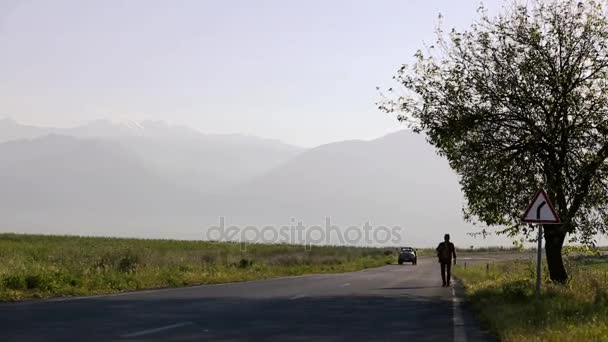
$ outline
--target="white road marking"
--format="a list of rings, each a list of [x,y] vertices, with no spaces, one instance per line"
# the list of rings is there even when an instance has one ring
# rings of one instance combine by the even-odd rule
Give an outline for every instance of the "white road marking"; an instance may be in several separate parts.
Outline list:
[[[464,327],[464,322],[460,305],[460,299],[456,295],[455,291],[455,287],[452,287],[452,296],[453,318],[452,316],[453,322],[453,334],[455,342],[467,342],[466,333]]]
[[[302,294],[298,295],[297,295],[290,298],[290,300],[295,300],[306,297],[306,295]]]
[[[351,285],[350,283],[346,283],[342,285],[340,286],[342,287],[347,287]]]
[[[184,322],[152,329],[135,332],[127,334],[121,336],[121,338],[131,338],[152,334],[181,327],[188,326],[194,324],[193,322]]]

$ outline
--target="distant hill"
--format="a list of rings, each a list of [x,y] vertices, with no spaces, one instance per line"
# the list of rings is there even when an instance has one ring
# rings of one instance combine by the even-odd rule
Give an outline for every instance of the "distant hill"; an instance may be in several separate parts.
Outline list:
[[[345,228],[351,225],[360,226],[369,221],[374,225],[400,226],[405,229],[404,243],[429,245],[429,241],[440,241],[444,233],[452,232],[464,238],[467,231],[472,231],[471,226],[463,222],[461,213],[463,198],[456,176],[445,161],[435,154],[431,146],[426,143],[424,137],[408,131],[400,131],[372,141],[344,141],[321,146],[303,153],[286,163],[261,176],[233,188],[230,195],[241,210],[228,222],[243,224],[288,223],[291,217],[302,220],[308,225],[323,224],[326,216],[331,217],[333,223]]]
[[[126,228],[144,228],[159,222],[167,222],[168,218],[191,214],[201,202],[201,195],[195,192],[176,187],[150,169],[134,154],[113,142],[51,135],[39,139],[8,142],[0,145],[0,210],[2,217],[0,224],[5,231],[12,227],[28,230],[59,233],[123,233]]]
[[[3,118],[5,119],[0,119],[0,143],[10,141],[12,140],[37,138],[52,133],[53,129],[20,124],[13,120],[8,118]]]
[[[156,139],[171,139],[178,140],[199,139],[207,141],[215,141],[219,143],[265,145],[290,150],[299,150],[300,148],[275,140],[240,134],[206,134],[183,125],[171,125],[161,121],[113,121],[106,119],[100,119],[79,126],[68,128],[45,127],[21,124],[10,118],[0,118],[0,143],[12,140],[36,138],[51,134],[70,136],[84,138],[111,138],[142,137]]]
[[[73,129],[46,129],[19,125],[5,119],[0,124],[0,132],[11,134],[12,139],[0,145],[0,231],[191,239],[203,239],[208,228],[218,224],[221,216],[227,225],[263,227],[270,224],[276,228],[302,221],[305,226],[324,226],[326,217],[343,232],[350,226],[363,227],[367,221],[373,226],[402,227],[401,239],[389,245],[431,246],[442,239],[443,233],[451,233],[458,245],[485,245],[465,234],[476,229],[462,220],[461,211],[463,200],[457,178],[445,160],[436,155],[423,136],[404,130],[370,141],[342,141],[305,150],[275,141],[239,135],[217,136],[203,134],[193,130],[156,123],[117,125],[107,122],[99,122]],[[491,245],[509,244],[509,240],[493,238]],[[340,244],[335,236],[326,242]]]
[[[158,174],[170,183],[208,193],[223,191],[230,186],[242,182],[267,171],[300,153],[303,149],[277,141],[250,136],[234,134],[221,135],[204,134],[184,126],[169,125],[165,123],[152,121],[115,123],[108,120],[100,120],[72,128],[50,128],[21,125],[10,119],[0,120],[0,143],[20,139],[31,139],[40,138],[51,134],[81,138],[90,138],[117,142],[140,158],[142,162],[155,169]]]

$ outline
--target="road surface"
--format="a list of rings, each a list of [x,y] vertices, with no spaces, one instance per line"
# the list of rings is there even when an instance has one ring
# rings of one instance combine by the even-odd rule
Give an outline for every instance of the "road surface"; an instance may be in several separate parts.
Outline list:
[[[244,340],[267,341],[323,340],[332,341],[483,341],[488,339],[470,313],[459,301],[459,287],[442,288],[436,259],[420,259],[417,266],[405,265],[391,265],[352,273],[316,275],[247,282],[174,289],[154,290],[116,295],[0,304],[0,341],[201,341],[206,340],[223,341]]]

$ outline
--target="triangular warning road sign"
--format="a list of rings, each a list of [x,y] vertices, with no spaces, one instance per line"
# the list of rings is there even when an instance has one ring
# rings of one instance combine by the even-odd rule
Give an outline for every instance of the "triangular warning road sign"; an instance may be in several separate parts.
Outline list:
[[[548,197],[545,191],[541,190],[535,196],[531,202],[523,215],[522,222],[527,223],[556,224],[561,223],[558,215]]]

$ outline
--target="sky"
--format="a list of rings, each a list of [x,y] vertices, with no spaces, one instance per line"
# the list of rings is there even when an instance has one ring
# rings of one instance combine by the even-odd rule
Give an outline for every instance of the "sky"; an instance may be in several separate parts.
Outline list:
[[[102,118],[117,120],[157,120],[186,125],[206,133],[241,133],[276,139],[299,146],[310,147],[346,139],[370,139],[404,128],[394,117],[379,111],[374,103],[380,98],[376,86],[392,86],[391,79],[400,65],[413,62],[413,55],[425,42],[432,43],[438,14],[442,13],[445,28],[465,29],[477,18],[478,0],[360,0],[242,1],[212,0],[0,0],[0,117],[10,117],[22,123],[48,126],[69,127]],[[502,1],[484,1],[491,14],[501,9]]]

